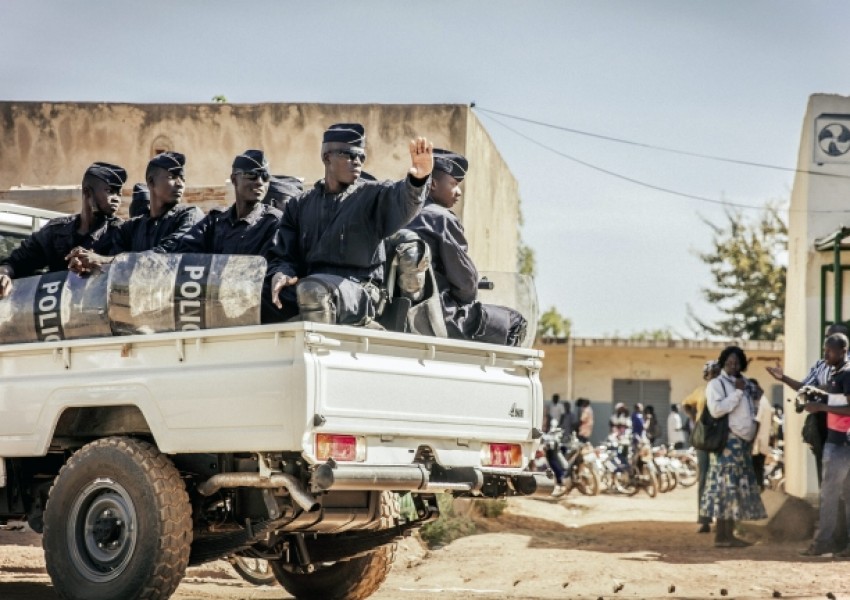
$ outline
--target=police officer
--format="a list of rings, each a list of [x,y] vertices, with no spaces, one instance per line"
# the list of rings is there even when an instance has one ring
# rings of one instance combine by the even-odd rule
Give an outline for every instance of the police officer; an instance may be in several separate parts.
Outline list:
[[[130,218],[141,216],[149,213],[150,207],[150,195],[147,185],[143,183],[137,183],[134,185],[131,203],[129,209],[129,214]]]
[[[432,146],[422,137],[410,141],[409,148],[412,165],[406,178],[394,183],[365,181],[360,177],[366,157],[364,127],[356,123],[334,124],[324,132],[321,154],[326,174],[310,192],[289,201],[285,209],[276,244],[267,255],[271,302],[281,312],[273,317],[279,319],[298,310],[304,320],[355,325],[371,325],[380,297],[379,287],[383,282],[383,266],[386,256],[382,240],[396,232],[414,217],[422,207],[433,165]]]
[[[264,203],[270,184],[269,164],[262,150],[249,149],[236,157],[232,164],[231,181],[234,187],[235,203],[227,209],[213,209],[180,240],[176,252],[187,253],[237,254],[263,256],[275,239],[282,214],[280,210]]]
[[[51,272],[66,270],[68,254],[76,247],[101,251],[108,247],[110,234],[123,222],[114,215],[121,205],[121,189],[127,178],[127,172],[119,166],[103,162],[94,162],[85,172],[82,183],[82,200],[80,213],[51,220],[42,228],[27,238],[0,265],[0,297],[6,297],[12,290],[12,279],[29,276],[44,268]]]
[[[124,252],[135,252],[152,251],[160,253],[174,252],[181,237],[204,216],[200,208],[181,203],[185,188],[185,155],[171,151],[158,154],[149,161],[145,177],[150,196],[150,207],[147,213],[127,221],[111,234],[111,248],[103,253],[96,253],[82,248],[73,250],[69,258],[68,268],[79,273],[84,273],[111,262],[115,256]]]
[[[303,193],[303,183],[301,179],[286,175],[272,175],[268,187],[268,191],[262,202],[283,212],[287,202],[291,199],[298,196]]]
[[[434,169],[428,198],[422,211],[406,228],[419,235],[430,246],[432,262],[441,296],[448,335],[453,338],[474,340],[513,346],[521,344],[525,336],[527,323],[520,313],[510,308],[482,303],[477,300],[479,274],[469,254],[463,226],[451,209],[462,196],[460,186],[468,169],[468,161],[463,155],[440,149],[434,149]]]

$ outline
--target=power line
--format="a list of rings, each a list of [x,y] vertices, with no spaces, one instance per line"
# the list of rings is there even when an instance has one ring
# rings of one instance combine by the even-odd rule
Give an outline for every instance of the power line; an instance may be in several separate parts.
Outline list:
[[[698,201],[743,209],[763,210],[765,206],[757,206],[733,202],[682,192],[643,181],[597,166],[560,151],[521,132],[490,115],[485,114],[483,116],[519,136],[534,144],[566,159],[601,173],[650,189]],[[793,210],[789,208],[789,212],[818,213],[848,213],[850,209],[838,210]]]
[[[477,111],[537,125],[544,127],[617,143],[675,154],[734,164],[795,173],[801,173],[819,176],[842,178],[850,178],[846,175],[833,173],[827,173],[768,164],[713,155],[661,146],[600,134],[548,123],[475,106]]]

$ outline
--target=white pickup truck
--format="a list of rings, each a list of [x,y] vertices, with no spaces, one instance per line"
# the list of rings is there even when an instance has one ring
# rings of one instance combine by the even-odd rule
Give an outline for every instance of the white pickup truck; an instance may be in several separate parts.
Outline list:
[[[0,523],[24,519],[42,535],[47,569],[60,596],[69,599],[168,599],[189,566],[240,552],[269,562],[277,580],[296,598],[360,599],[376,591],[391,567],[396,538],[438,516],[435,493],[496,498],[511,495],[549,494],[553,486],[549,477],[523,469],[533,454],[544,409],[539,378],[542,355],[539,351],[357,328],[298,322],[282,324],[0,345]],[[398,494],[411,493],[416,514],[399,515]]]

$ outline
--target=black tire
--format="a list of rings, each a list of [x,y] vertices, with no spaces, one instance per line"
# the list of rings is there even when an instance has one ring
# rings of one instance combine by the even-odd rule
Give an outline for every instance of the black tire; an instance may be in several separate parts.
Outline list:
[[[665,493],[671,489],[670,485],[670,481],[669,474],[665,469],[657,469],[657,475],[658,493]]]
[[[78,450],[61,469],[50,492],[45,511],[43,543],[47,570],[60,597],[69,600],[167,600],[179,585],[188,564],[192,537],[191,508],[183,482],[172,462],[149,443],[129,438],[113,437],[95,441]]]
[[[698,482],[698,465],[696,460],[691,456],[686,455],[679,458],[681,465],[679,471],[679,482],[682,487],[687,488],[692,486]]]
[[[235,555],[228,558],[228,561],[239,576],[246,581],[254,585],[275,585],[278,581],[267,560],[260,559],[247,556]]]
[[[655,472],[647,465],[645,464],[641,466],[641,472],[642,486],[649,497],[654,498],[657,496],[658,490],[658,481]]]
[[[297,573],[288,569],[288,565],[275,561],[270,561],[270,565],[278,581],[287,592],[299,600],[317,599],[328,600],[362,600],[374,594],[386,578],[391,568],[395,556],[396,544],[386,544],[358,557],[321,566],[311,573]],[[380,528],[387,528],[399,515],[399,502],[397,494],[384,492],[380,494],[381,512],[381,521]]]
[[[576,469],[576,479],[575,477],[576,486],[581,494],[588,496],[595,496],[599,494],[599,482],[595,472],[587,463],[581,463]]]
[[[628,472],[620,471],[615,474],[616,489],[621,493],[628,496],[632,496],[636,495],[640,488],[636,485],[635,480]]]
[[[669,468],[668,467],[667,473],[670,479],[670,485],[668,491],[672,491],[672,490],[676,489],[679,483],[679,473]]]

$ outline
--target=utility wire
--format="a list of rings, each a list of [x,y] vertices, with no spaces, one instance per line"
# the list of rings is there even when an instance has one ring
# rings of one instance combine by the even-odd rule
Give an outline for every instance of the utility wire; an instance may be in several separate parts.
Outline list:
[[[842,178],[850,178],[850,176],[834,173],[826,173],[804,169],[800,169],[718,156],[644,143],[557,125],[483,108],[478,106],[474,106],[475,110],[486,113],[562,131],[617,143],[682,155],[728,163],[795,173],[801,173],[819,176]]]
[[[759,206],[727,201],[696,195],[667,188],[636,179],[592,164],[567,154],[537,140],[515,129],[489,114],[483,116],[519,136],[536,145],[573,162],[602,173],[649,189],[703,202],[744,209],[763,210],[765,206]],[[789,208],[789,212],[816,213],[849,213],[850,209],[838,210],[793,210]]]

